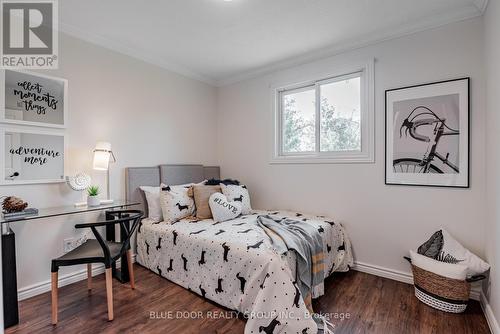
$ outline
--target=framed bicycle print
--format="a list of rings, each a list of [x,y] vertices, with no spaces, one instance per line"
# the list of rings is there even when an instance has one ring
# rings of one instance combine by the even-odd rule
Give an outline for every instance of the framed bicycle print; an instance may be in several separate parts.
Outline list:
[[[432,186],[469,188],[469,130],[470,104],[469,99],[470,77],[452,80],[388,90],[386,92],[386,137],[385,184],[397,185]]]

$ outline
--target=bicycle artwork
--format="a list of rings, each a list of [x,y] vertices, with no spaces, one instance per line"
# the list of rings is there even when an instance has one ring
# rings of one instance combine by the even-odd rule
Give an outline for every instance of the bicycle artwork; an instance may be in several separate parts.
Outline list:
[[[469,78],[401,88],[386,91],[386,184],[461,187],[469,186]]]

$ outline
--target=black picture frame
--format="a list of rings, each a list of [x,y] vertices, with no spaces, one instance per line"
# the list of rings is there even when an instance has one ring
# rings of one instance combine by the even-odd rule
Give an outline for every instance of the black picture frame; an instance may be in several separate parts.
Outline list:
[[[470,189],[471,153],[471,108],[470,97],[471,87],[470,83],[471,81],[470,77],[462,77],[460,78],[433,82],[390,89],[385,90],[385,114],[384,148],[385,154],[384,159],[384,169],[385,185],[424,187],[451,188]],[[390,121],[388,112],[392,111],[391,118],[394,117],[394,112],[390,105],[389,96],[395,92],[407,91],[424,87],[441,86],[446,85],[451,83],[461,83],[466,85],[464,92],[466,95],[466,100],[465,105],[467,110],[465,112],[459,108],[458,112],[461,123],[463,122],[462,117],[464,114],[466,118],[466,127],[460,126],[460,131],[466,130],[466,138],[465,142],[467,146],[465,150],[459,146],[459,152],[466,151],[466,161],[459,161],[460,166],[466,166],[467,170],[458,172],[464,180],[460,183],[454,184],[445,182],[441,184],[433,182],[416,182],[413,180],[406,182],[398,180],[396,183],[390,176],[395,172],[390,173],[388,162],[390,158],[392,162],[392,169],[396,169],[393,151],[388,145],[393,145],[393,142],[389,142],[391,136],[388,131],[394,131],[394,120]],[[439,97],[439,95],[432,95],[428,97]],[[445,173],[441,174],[435,173],[437,175],[450,175]],[[460,159],[464,159],[463,155],[460,155]],[[409,172],[405,174],[418,174]],[[417,160],[419,159],[405,159],[407,160]],[[387,155],[392,153],[391,158]],[[458,136],[462,136],[461,132]],[[446,160],[449,158],[446,155]]]

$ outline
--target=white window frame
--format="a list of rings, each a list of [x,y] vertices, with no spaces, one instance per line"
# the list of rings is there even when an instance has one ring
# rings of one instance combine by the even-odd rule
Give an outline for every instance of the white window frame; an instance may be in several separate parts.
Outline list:
[[[373,163],[375,154],[374,136],[375,132],[374,125],[374,60],[355,66],[345,66],[327,74],[317,75],[307,80],[301,80],[300,83],[280,85],[273,86],[271,90],[273,119],[272,125],[273,137],[271,163],[281,164],[304,163]],[[310,89],[315,89],[316,93],[316,100],[319,101],[320,97],[320,85],[346,80],[358,76],[360,77],[361,85],[361,150],[349,151],[320,152],[320,135],[315,135],[316,145],[315,152],[282,152],[282,131],[283,117],[281,108],[283,93],[298,92]],[[316,131],[320,131],[320,103],[316,103]]]

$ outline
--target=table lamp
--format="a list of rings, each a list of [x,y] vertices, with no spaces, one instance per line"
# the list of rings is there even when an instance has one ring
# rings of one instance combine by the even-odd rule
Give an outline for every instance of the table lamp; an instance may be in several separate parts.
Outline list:
[[[107,142],[98,142],[96,145],[94,150],[93,169],[96,170],[106,171],[106,178],[107,196],[107,200],[101,200],[101,204],[108,204],[114,202],[110,197],[110,188],[109,173],[109,169],[110,157],[113,158],[112,162],[116,162],[116,159],[111,148],[111,144]]]

